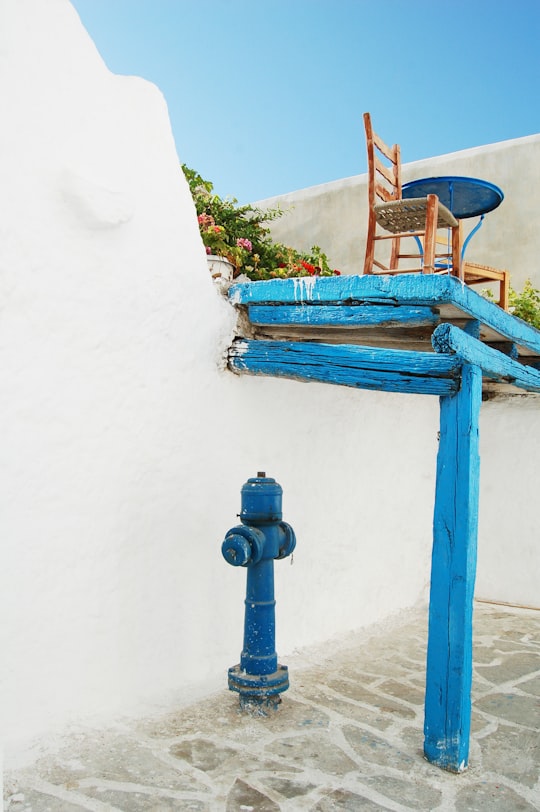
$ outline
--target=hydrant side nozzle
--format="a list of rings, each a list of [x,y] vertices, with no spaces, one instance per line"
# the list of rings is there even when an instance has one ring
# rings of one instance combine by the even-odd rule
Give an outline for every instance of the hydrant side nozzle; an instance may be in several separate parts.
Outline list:
[[[248,541],[241,536],[232,534],[226,537],[222,545],[222,554],[226,561],[233,566],[246,566],[250,559],[251,555],[251,548]]]
[[[279,526],[284,535],[284,540],[280,543],[279,550],[278,559],[284,558],[292,554],[296,546],[296,537],[293,528],[286,522],[280,522]]]
[[[222,554],[226,561],[233,566],[246,566],[255,564],[261,559],[263,552],[265,539],[263,533],[256,528],[248,527],[244,525],[239,525],[228,531],[222,546]]]

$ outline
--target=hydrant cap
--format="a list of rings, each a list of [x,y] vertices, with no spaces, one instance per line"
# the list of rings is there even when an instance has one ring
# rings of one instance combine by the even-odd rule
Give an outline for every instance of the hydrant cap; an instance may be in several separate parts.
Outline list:
[[[241,507],[240,518],[243,523],[258,522],[279,522],[282,518],[282,498],[283,490],[273,477],[258,476],[249,479],[243,486],[241,492]]]

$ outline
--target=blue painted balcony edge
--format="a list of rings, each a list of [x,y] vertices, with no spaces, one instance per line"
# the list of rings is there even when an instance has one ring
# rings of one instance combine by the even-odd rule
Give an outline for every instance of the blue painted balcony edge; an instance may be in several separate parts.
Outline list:
[[[229,291],[230,303],[235,305],[270,304],[334,304],[348,305],[355,304],[405,305],[417,307],[429,306],[453,305],[465,313],[498,333],[509,341],[540,354],[540,331],[510,314],[461,283],[456,278],[445,275],[402,274],[398,276],[351,276],[271,280],[233,285]]]

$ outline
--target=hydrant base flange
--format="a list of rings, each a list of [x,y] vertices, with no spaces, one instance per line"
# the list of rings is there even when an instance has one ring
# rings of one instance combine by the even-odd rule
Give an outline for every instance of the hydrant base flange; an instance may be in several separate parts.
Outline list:
[[[254,675],[246,673],[239,664],[229,668],[228,674],[228,685],[229,689],[238,693],[243,697],[252,699],[252,701],[264,703],[267,698],[277,695],[287,690],[289,686],[288,668],[284,665],[278,665],[277,670],[273,673],[265,675]]]

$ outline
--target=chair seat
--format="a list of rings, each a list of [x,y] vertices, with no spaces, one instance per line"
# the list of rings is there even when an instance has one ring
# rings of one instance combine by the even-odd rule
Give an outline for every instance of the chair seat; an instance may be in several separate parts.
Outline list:
[[[377,204],[373,207],[378,224],[386,230],[392,233],[421,230],[425,228],[426,216],[427,198],[411,198],[409,199],[399,199]],[[439,202],[437,228],[443,228],[458,227],[458,222],[449,209]]]
[[[499,297],[498,304],[503,310],[508,310],[510,289],[510,274],[508,270],[502,270],[477,263],[472,263],[467,261],[462,264],[463,278],[466,284],[471,285],[498,282],[499,292]]]
[[[491,280],[502,280],[509,271],[501,270],[486,265],[465,261],[463,265],[464,271],[470,282],[474,283],[476,281],[481,282]]]

